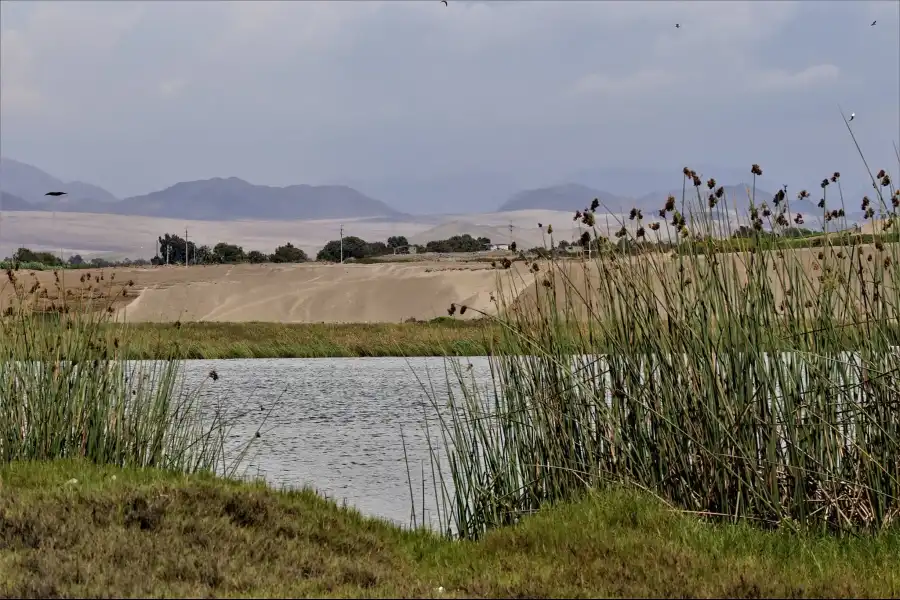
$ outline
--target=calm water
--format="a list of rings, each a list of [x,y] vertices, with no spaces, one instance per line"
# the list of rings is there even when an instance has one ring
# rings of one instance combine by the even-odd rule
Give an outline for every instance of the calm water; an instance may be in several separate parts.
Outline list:
[[[346,500],[367,515],[383,517],[405,525],[410,522],[410,493],[401,435],[403,429],[418,517],[422,514],[422,465],[426,472],[425,501],[427,521],[435,522],[433,490],[423,409],[435,416],[427,394],[432,393],[443,406],[447,399],[446,362],[441,358],[362,358],[350,359],[187,360],[185,367],[186,385],[195,386],[214,368],[219,375],[218,382],[206,381],[202,387],[212,400],[219,401],[236,423],[231,438],[235,444],[250,440],[261,423],[261,435],[245,465],[247,476],[259,475],[275,486],[301,487],[307,485],[338,501]],[[491,385],[487,358],[461,359],[472,364],[471,375],[479,385]],[[451,372],[451,386],[459,389]]]

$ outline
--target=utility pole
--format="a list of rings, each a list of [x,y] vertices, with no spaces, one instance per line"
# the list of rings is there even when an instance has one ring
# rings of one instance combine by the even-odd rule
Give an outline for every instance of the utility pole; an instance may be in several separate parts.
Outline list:
[[[189,264],[189,256],[188,235],[188,230],[186,227],[185,232],[185,266],[187,267]]]
[[[340,230],[340,262],[342,265],[343,261],[343,227],[341,223]]]

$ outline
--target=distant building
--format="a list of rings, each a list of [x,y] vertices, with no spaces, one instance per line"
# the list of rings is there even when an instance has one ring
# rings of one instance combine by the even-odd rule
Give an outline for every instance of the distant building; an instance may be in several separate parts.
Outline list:
[[[493,251],[508,251],[509,249],[509,244],[491,244],[490,246],[490,250]]]

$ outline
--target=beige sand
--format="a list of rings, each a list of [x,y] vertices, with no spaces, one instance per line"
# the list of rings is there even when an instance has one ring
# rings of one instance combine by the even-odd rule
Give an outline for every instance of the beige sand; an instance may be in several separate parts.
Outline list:
[[[496,292],[498,271],[485,264],[440,263],[353,265],[304,264],[298,265],[223,265],[190,267],[120,268],[103,270],[103,281],[97,281],[100,270],[65,272],[64,288],[76,289],[90,285],[115,297],[120,316],[130,322],[215,321],[224,322],[262,321],[290,323],[327,322],[399,322],[412,318],[423,320],[445,315],[451,303],[464,304],[490,313],[496,305],[489,300]],[[59,297],[52,272],[20,272],[16,275],[27,289],[36,279],[49,291],[48,303]],[[130,280],[133,284],[124,299],[118,295]],[[8,301],[11,288],[7,283],[0,292]],[[87,272],[92,272],[92,279],[82,283],[79,278]],[[478,317],[477,311],[468,311],[462,318]]]

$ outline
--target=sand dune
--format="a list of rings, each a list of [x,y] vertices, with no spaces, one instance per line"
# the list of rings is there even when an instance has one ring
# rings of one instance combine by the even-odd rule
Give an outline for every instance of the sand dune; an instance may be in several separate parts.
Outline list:
[[[399,322],[409,318],[428,319],[446,314],[451,302],[462,303],[487,310],[491,310],[490,294],[494,291],[497,271],[481,265],[472,267],[439,265],[382,264],[378,265],[246,265],[191,268],[197,278],[152,282],[148,276],[140,295],[122,311],[127,321],[221,321],[225,322],[272,321],[289,323],[306,322]],[[468,313],[462,318],[471,318],[475,313]],[[169,270],[186,271],[182,267]]]
[[[399,322],[412,318],[425,320],[445,315],[451,303],[464,304],[491,314],[495,307],[490,297],[498,292],[498,272],[487,264],[436,263],[353,265],[302,264],[298,265],[221,265],[202,267],[119,268],[63,272],[63,287],[72,290],[92,288],[96,296],[102,289],[104,299],[113,298],[119,316],[129,322],[214,321],[221,322],[261,321],[290,323]],[[61,292],[56,288],[53,272],[20,272],[16,275],[24,288],[30,288],[36,279],[50,294],[40,302],[60,302]],[[11,299],[11,285],[0,283],[0,306]],[[479,316],[474,310],[456,318],[470,319]],[[121,297],[121,289],[127,285],[127,296]]]

